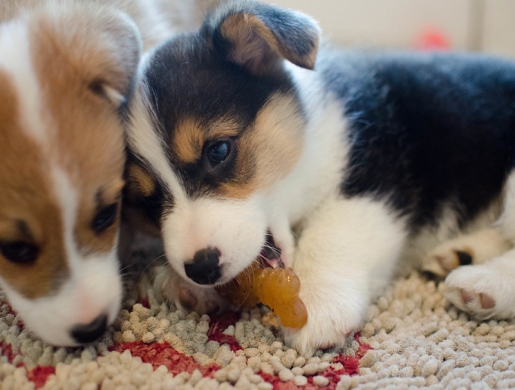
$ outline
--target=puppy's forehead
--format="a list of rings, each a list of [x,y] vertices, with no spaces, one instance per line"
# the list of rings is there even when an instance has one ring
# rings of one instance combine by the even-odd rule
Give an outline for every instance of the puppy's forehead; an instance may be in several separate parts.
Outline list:
[[[224,120],[238,122],[241,128],[245,128],[254,121],[257,114],[271,95],[280,90],[288,89],[289,84],[285,75],[278,74],[276,78],[253,75],[240,66],[225,60],[200,37],[193,34],[185,34],[169,41],[158,49],[149,61],[145,77],[151,93],[150,99],[163,132],[163,138],[171,137],[176,126],[190,120],[201,126],[207,127]]]
[[[31,51],[33,66],[41,91],[41,97],[44,102],[44,115],[48,116],[53,132],[51,142],[64,165],[74,164],[81,169],[79,181],[88,183],[97,177],[101,179],[110,176],[115,172],[120,172],[123,162],[123,135],[121,121],[114,107],[93,94],[89,87],[85,69],[94,67],[96,61],[101,61],[97,53],[83,53],[82,56],[90,56],[89,62],[81,58],[81,63],[75,58],[82,55],[71,51],[81,51],[80,47],[75,48],[61,45],[61,31],[55,29],[51,23],[43,21],[37,26],[31,26]]]

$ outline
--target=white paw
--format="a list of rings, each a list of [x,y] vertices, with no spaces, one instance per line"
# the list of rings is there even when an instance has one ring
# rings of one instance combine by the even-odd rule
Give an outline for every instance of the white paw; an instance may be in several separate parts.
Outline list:
[[[511,275],[505,276],[501,270],[481,265],[461,267],[451,272],[445,280],[446,288],[445,296],[452,303],[460,309],[473,315],[478,319],[501,318],[510,318],[514,316],[513,299],[513,280]]]
[[[184,280],[168,265],[164,265],[156,268],[154,282],[156,289],[162,293],[164,299],[168,302],[185,311],[193,311],[199,314],[212,314],[220,312],[229,307],[229,303],[220,297],[214,288],[202,288],[195,285]]]
[[[310,357],[319,349],[326,349],[332,347],[340,348],[344,346],[348,336],[362,326],[365,311],[369,303],[366,294],[362,294],[357,290],[351,291],[334,286],[331,289],[331,283],[315,283],[310,286],[306,281],[301,279],[301,292],[300,296],[308,311],[308,320],[305,326],[300,329],[287,328],[283,327],[282,330],[285,341],[290,347],[294,348],[305,357]],[[339,280],[342,285],[346,280]],[[343,290],[347,292],[342,294]]]

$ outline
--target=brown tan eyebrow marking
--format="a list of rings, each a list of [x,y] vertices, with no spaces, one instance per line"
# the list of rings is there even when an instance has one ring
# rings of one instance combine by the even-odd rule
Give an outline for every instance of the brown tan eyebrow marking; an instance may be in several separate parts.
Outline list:
[[[0,232],[1,236],[0,238],[4,241],[12,242],[13,241],[22,241],[22,240],[35,243],[37,239],[26,221],[19,219],[12,219],[8,218],[3,220],[0,224]]]
[[[134,198],[134,194],[145,197],[150,196],[155,192],[156,185],[152,177],[145,169],[134,163],[129,163],[127,171],[127,183],[129,195],[129,199]]]
[[[211,140],[235,137],[239,134],[241,127],[235,120],[231,119],[222,118],[207,125],[202,125],[192,118],[184,120],[177,126],[173,135],[171,148],[175,157],[179,159],[181,163],[192,163],[198,160],[201,154],[205,142]]]

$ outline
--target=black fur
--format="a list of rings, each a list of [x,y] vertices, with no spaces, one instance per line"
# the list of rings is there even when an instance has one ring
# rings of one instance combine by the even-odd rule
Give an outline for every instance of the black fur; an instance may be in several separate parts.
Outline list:
[[[385,55],[346,52],[322,56],[317,68],[323,73],[326,86],[345,102],[346,114],[349,124],[350,161],[341,187],[342,193],[349,197],[363,195],[385,198],[402,214],[409,214],[412,229],[416,231],[419,227],[436,222],[445,205],[452,205],[459,216],[459,222],[463,226],[499,196],[506,178],[513,166],[515,139],[515,63],[476,55],[454,54],[391,54]]]

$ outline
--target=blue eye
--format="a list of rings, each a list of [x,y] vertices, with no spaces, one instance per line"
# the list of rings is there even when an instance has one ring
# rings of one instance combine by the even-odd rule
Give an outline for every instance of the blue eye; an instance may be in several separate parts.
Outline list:
[[[207,150],[207,157],[211,165],[217,165],[221,163],[226,160],[230,153],[231,149],[229,141],[218,141],[210,146]]]

